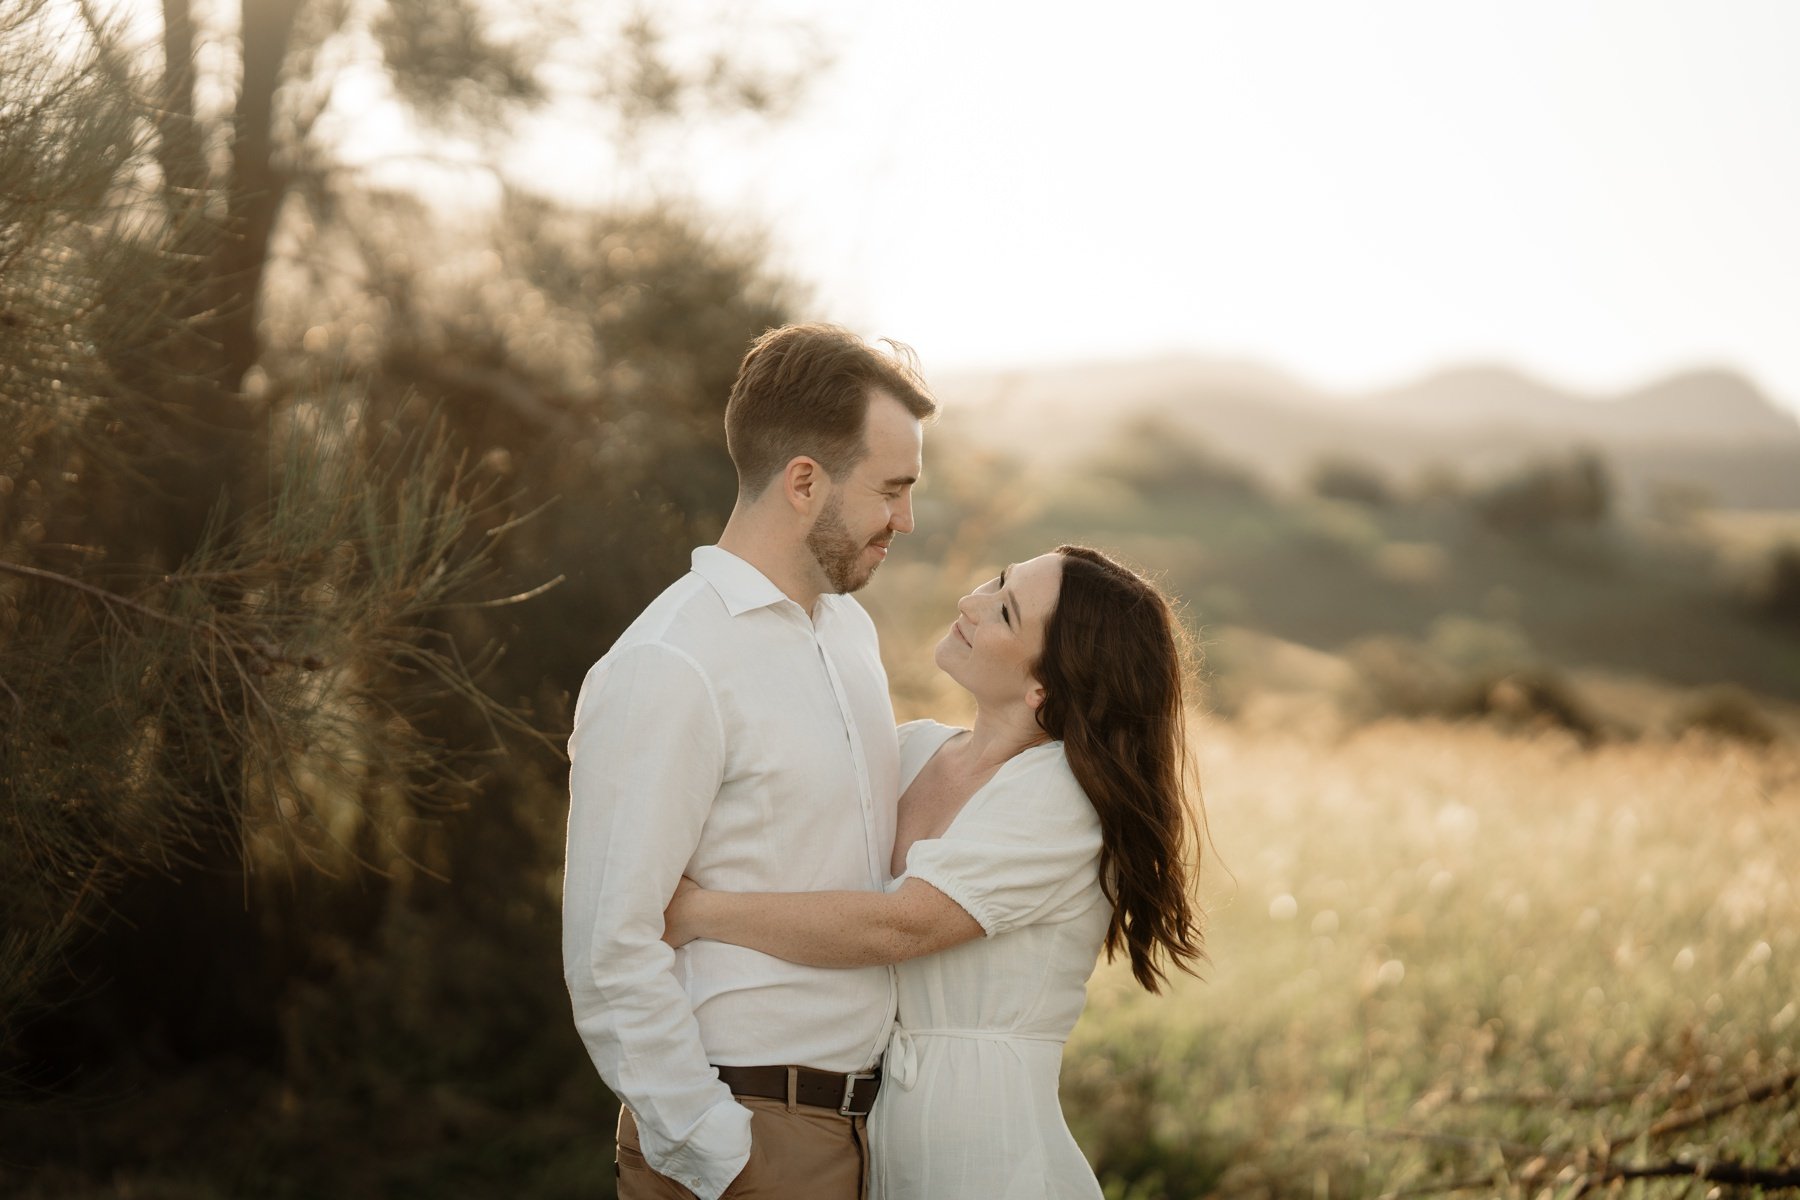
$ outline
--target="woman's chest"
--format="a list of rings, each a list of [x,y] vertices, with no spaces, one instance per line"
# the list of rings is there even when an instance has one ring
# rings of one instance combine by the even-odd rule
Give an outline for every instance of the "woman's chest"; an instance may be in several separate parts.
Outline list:
[[[897,876],[904,873],[907,855],[914,842],[940,837],[947,831],[974,791],[970,781],[954,777],[947,772],[933,769],[935,764],[928,764],[902,795],[898,804],[891,872]]]

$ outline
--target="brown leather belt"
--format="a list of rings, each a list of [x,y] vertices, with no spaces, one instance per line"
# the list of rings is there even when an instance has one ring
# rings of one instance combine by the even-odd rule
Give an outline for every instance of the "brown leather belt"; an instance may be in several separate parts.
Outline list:
[[[880,1072],[839,1074],[804,1067],[782,1066],[716,1066],[718,1076],[735,1094],[786,1101],[790,1103],[830,1109],[848,1117],[867,1116],[880,1086]]]

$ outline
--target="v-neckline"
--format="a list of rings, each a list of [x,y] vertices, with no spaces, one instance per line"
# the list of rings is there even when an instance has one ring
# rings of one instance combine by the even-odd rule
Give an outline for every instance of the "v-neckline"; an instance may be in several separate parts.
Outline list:
[[[906,874],[912,848],[923,841],[939,840],[949,835],[964,815],[986,791],[996,783],[1016,761],[1033,751],[1056,743],[1052,741],[1025,747],[1001,763],[990,778],[973,791],[953,815],[942,831],[930,837],[915,838],[907,848],[907,853],[901,862],[902,870],[892,876],[897,879]],[[948,735],[940,739],[901,788],[901,795],[905,793],[949,742],[958,735],[973,732],[963,727],[946,726],[933,722],[939,729],[949,729]]]

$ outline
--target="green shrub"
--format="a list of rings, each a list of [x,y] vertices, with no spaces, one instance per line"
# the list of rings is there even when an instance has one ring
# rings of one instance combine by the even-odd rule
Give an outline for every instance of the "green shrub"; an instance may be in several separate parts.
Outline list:
[[[1480,719],[1514,730],[1559,728],[1590,744],[1601,739],[1602,725],[1578,690],[1561,672],[1536,660],[1523,636],[1506,627],[1465,617],[1447,617],[1436,623],[1426,643],[1391,634],[1359,640],[1346,653],[1358,684],[1351,704],[1365,717]]]
[[[1458,698],[1464,689],[1456,673],[1443,660],[1412,639],[1394,635],[1382,635],[1358,640],[1349,647],[1346,656],[1356,674],[1360,689],[1352,704],[1365,716],[1423,717],[1444,715],[1462,706]]]
[[[1092,458],[1087,466],[1094,474],[1126,483],[1150,500],[1253,498],[1267,494],[1262,481],[1248,468],[1219,454],[1193,434],[1161,415],[1148,415],[1128,422],[1112,442]]]
[[[1582,742],[1590,744],[1599,740],[1601,735],[1600,723],[1575,687],[1561,674],[1553,669],[1538,667],[1510,673],[1495,679],[1480,691],[1475,707],[1476,714],[1515,728],[1531,729],[1558,728],[1572,734]]]
[[[1800,634],[1800,543],[1785,542],[1771,548],[1758,577],[1751,586],[1750,598],[1753,608],[1760,616],[1781,628]]]
[[[1700,690],[1678,709],[1671,722],[1671,729],[1677,736],[1696,730],[1757,745],[1769,745],[1781,739],[1781,731],[1765,712],[1753,694],[1736,684],[1722,684]]]
[[[1394,491],[1385,474],[1373,464],[1347,457],[1329,456],[1316,463],[1308,477],[1308,485],[1313,493],[1324,498],[1342,500],[1377,508],[1390,507],[1395,501]]]
[[[1470,499],[1475,513],[1489,527],[1513,535],[1540,534],[1563,526],[1590,527],[1605,522],[1611,511],[1615,489],[1609,471],[1598,453],[1583,451],[1565,458],[1539,460],[1477,491]]]

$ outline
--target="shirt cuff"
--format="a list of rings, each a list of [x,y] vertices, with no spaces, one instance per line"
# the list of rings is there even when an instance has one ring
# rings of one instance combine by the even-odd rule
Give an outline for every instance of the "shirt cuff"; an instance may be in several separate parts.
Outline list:
[[[750,1111],[733,1100],[713,1106],[696,1124],[686,1140],[666,1150],[653,1150],[640,1124],[640,1141],[646,1160],[653,1169],[693,1191],[700,1200],[717,1200],[736,1178],[749,1160],[751,1145]]]

